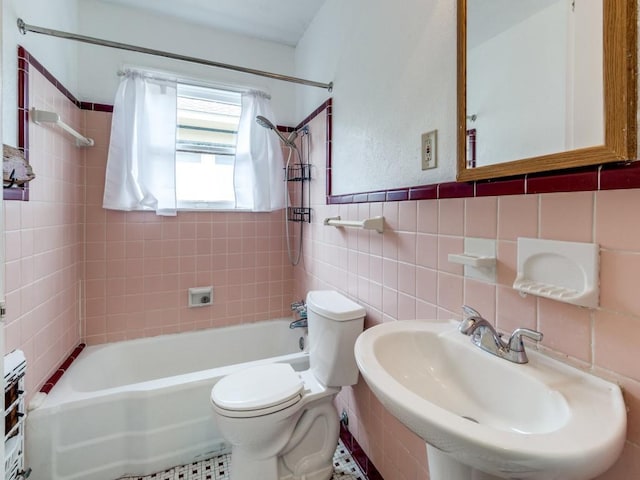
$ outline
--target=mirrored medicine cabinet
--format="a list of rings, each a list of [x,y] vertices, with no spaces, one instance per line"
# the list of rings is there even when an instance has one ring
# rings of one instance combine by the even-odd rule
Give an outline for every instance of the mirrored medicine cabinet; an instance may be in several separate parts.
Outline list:
[[[489,179],[636,159],[637,69],[637,2],[624,0],[458,0],[458,84],[457,181],[468,181]]]

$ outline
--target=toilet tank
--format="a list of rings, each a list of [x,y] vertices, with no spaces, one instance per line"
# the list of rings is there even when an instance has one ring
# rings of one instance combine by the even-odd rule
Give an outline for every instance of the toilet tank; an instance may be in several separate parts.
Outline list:
[[[359,373],[354,354],[354,347],[356,339],[363,330],[365,313],[364,308],[346,297],[334,291],[310,291],[306,298],[308,321],[310,364],[310,368],[314,376],[325,386],[336,387],[351,385],[357,383]]]

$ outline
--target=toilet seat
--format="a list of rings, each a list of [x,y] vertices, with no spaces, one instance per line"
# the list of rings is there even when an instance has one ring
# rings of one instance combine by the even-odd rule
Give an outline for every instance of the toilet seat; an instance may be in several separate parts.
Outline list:
[[[216,411],[222,415],[229,417],[252,417],[270,414],[282,410],[298,403],[302,398],[304,384],[299,374],[288,364],[277,363],[249,368],[225,377],[215,384],[211,391],[211,402]]]

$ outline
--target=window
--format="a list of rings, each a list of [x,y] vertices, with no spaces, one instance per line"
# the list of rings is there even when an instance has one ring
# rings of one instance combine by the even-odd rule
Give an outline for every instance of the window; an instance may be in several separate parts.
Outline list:
[[[177,205],[179,209],[235,209],[234,180],[233,176],[237,133],[241,110],[241,93],[188,85],[179,84],[177,92],[176,176],[176,187]]]
[[[220,210],[271,211],[283,209],[286,187],[282,179],[282,153],[278,139],[253,121],[258,114],[273,118],[268,95],[260,91],[235,92],[181,84],[172,79],[150,77],[135,71],[125,72],[116,96],[102,207],[117,210],[153,210],[159,215],[175,215],[177,210]]]

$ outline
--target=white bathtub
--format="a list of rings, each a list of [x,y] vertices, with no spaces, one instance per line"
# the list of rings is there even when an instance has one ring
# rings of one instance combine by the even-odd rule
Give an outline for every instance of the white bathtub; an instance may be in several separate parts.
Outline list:
[[[38,408],[27,414],[26,464],[34,470],[29,480],[69,480],[74,479],[113,480],[126,474],[143,475],[230,451],[230,446],[223,441],[213,422],[209,404],[210,390],[218,379],[234,371],[264,362],[287,362],[299,371],[308,368],[308,353],[300,351],[299,340],[307,331],[289,329],[289,320],[272,321],[86,347]]]

